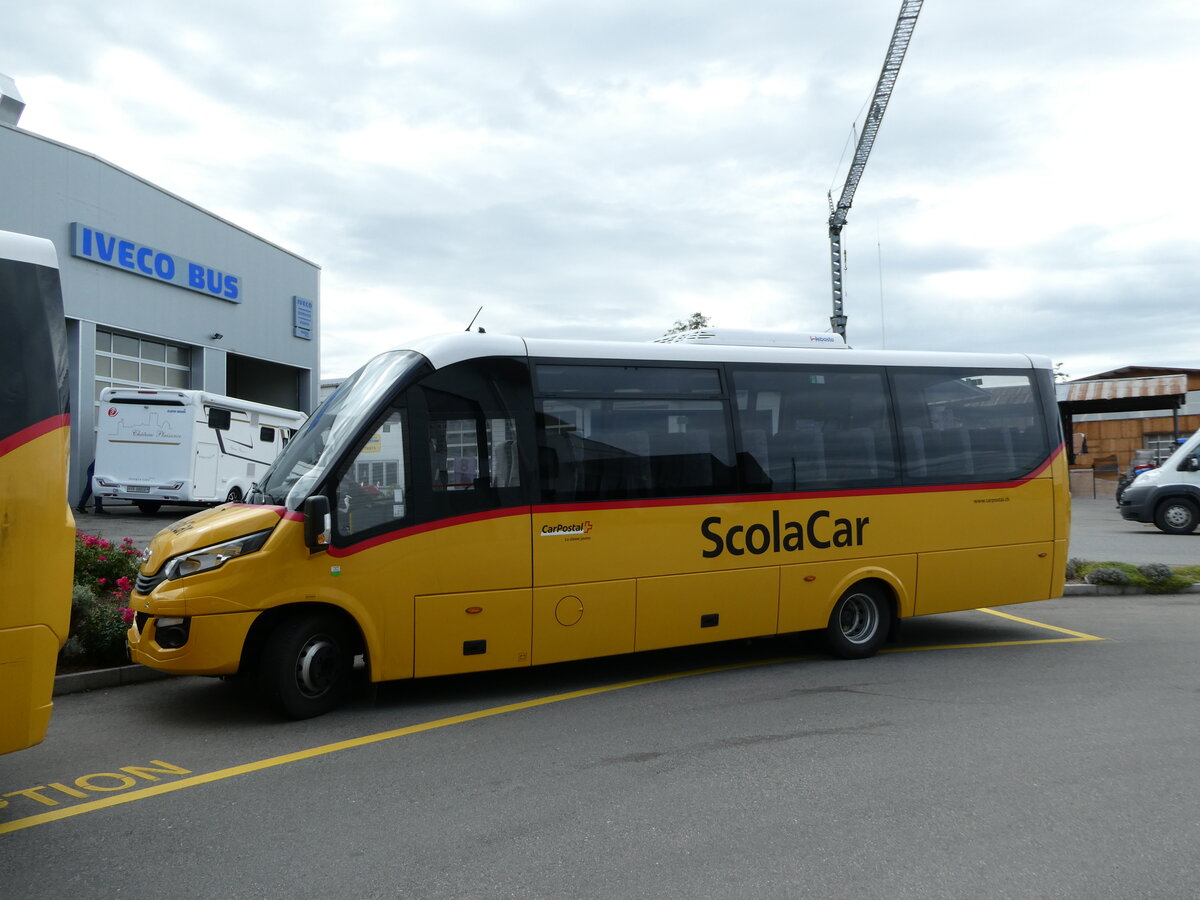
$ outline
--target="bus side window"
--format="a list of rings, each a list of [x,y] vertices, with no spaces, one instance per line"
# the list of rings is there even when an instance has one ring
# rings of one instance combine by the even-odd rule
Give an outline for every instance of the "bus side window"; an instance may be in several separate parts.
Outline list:
[[[338,536],[355,538],[375,531],[402,526],[408,515],[409,477],[407,438],[408,430],[406,409],[392,409],[378,424],[338,476],[332,513],[335,531]]]
[[[268,426],[261,426],[259,434],[259,441],[263,443],[274,443],[275,439],[275,429]]]
[[[424,421],[423,449],[427,452],[427,493],[422,494],[421,518],[432,520],[528,503],[527,486],[523,484],[519,427],[521,407],[529,409],[528,370],[522,363],[504,359],[469,360],[431,373],[416,389],[423,401]]]
[[[501,415],[487,415],[482,418],[442,418],[431,415],[429,423],[430,441],[431,484],[434,491],[459,491],[492,488],[520,487],[520,475],[518,463],[515,420]]]
[[[882,369],[860,368],[776,367],[762,365],[735,369],[731,372],[738,399],[737,409],[742,445],[739,463],[746,489],[783,492],[811,490],[832,486],[881,485],[896,481],[895,449],[886,380]]]
[[[950,370],[923,372],[895,370],[892,375],[905,451],[905,475],[909,480],[938,482],[1012,480],[1026,474],[1043,460],[1049,451],[1049,438],[1031,377],[1023,373]]]
[[[540,401],[538,418],[539,460],[543,498],[552,502],[668,496],[720,492],[732,484],[724,415],[720,401],[636,400],[550,399]]]

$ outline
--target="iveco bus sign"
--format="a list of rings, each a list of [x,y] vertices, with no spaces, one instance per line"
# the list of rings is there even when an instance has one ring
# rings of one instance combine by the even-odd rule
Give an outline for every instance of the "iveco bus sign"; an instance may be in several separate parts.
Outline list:
[[[170,253],[75,222],[72,226],[72,254],[77,257],[191,290],[234,303],[241,303],[242,278],[206,265],[188,260]]]

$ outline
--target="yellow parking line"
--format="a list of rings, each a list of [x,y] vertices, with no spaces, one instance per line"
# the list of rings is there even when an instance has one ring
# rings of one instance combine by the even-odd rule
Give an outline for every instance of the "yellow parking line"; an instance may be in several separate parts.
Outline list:
[[[1104,638],[1017,616],[989,608],[977,608],[976,611],[1007,619],[1026,625],[1068,635],[1068,637],[964,643],[960,644],[941,644],[888,648],[884,648],[880,653],[894,653],[939,650],[947,650],[1030,645],[1070,643],[1108,640]]]
[[[978,611],[1024,624],[1049,630],[1072,636],[1075,640],[1086,641],[1102,641],[1104,638],[1032,620],[989,608],[980,608]]]
[[[112,807],[224,780],[346,750],[509,713],[621,690],[695,676],[796,661],[810,657],[784,657],[729,664],[658,675],[607,685],[587,688],[470,712],[340,741],[197,775],[30,816],[0,823],[0,835]],[[1106,639],[981,607],[979,611],[1028,625],[1070,635],[1065,638],[1056,638],[896,648],[888,648],[881,652],[903,652],[1097,641]]]

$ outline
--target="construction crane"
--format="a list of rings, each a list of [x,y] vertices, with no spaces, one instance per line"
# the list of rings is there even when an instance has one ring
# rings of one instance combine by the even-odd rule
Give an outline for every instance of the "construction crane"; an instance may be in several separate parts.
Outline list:
[[[833,311],[830,320],[833,331],[845,338],[847,318],[843,307],[843,256],[841,236],[854,195],[865,167],[910,41],[923,0],[902,0],[901,9],[875,90],[839,200],[834,207],[830,191],[830,206],[829,233],[831,244]]]

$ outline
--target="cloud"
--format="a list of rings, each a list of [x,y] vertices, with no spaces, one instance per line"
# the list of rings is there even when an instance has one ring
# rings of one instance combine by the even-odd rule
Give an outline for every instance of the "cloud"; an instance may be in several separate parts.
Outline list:
[[[825,330],[831,310],[827,194],[845,177],[845,144],[874,87],[899,5],[627,0],[331,3],[133,2],[116,7],[70,0],[9,11],[5,66],[29,103],[21,126],[100,155],[322,265],[322,374],[345,375],[373,353],[428,331],[461,329],[481,305],[484,327],[535,335],[647,339],[699,309],[722,326]],[[850,339],[857,346],[1036,352],[1063,361],[1075,375],[1133,363],[1195,365],[1190,311],[1196,304],[1198,175],[1176,152],[1178,119],[1188,107],[1198,10],[1182,0],[1148,0],[1133,13],[1115,0],[934,5],[925,7],[844,232]]]

